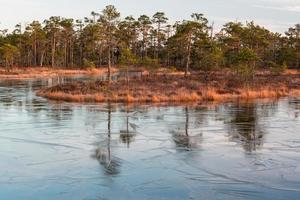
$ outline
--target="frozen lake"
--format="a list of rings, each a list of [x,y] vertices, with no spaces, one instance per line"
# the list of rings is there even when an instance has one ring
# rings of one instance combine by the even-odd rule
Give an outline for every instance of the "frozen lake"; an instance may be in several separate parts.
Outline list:
[[[0,81],[0,197],[6,200],[25,199],[36,200],[40,199],[105,200],[146,200],[225,199],[284,199],[295,200],[300,198],[300,99],[285,98],[274,101],[258,100],[254,102],[240,102],[217,105],[141,105],[103,104],[77,104],[51,101],[35,96],[35,91],[41,87],[54,84],[61,80],[50,79],[37,81]]]

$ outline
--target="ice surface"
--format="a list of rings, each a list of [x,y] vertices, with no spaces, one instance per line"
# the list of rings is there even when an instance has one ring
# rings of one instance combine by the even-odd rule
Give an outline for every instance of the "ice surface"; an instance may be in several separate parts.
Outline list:
[[[71,80],[65,79],[35,81],[0,81],[0,199],[91,199],[124,199],[133,200],[148,199],[152,200],[167,199],[299,199],[300,195],[300,100],[284,98],[277,101],[257,101],[249,103],[228,103],[220,105],[186,105],[178,106],[103,104],[79,104],[54,102],[35,96],[35,91],[41,87]]]

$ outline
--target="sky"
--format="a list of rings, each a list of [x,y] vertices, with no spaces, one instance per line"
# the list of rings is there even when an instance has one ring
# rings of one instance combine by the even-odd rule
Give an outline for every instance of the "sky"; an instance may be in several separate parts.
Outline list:
[[[34,20],[43,20],[52,16],[70,17],[76,19],[80,19],[90,15],[91,11],[101,12],[106,5],[115,5],[123,17],[130,15],[137,17],[142,14],[146,14],[152,16],[155,12],[160,11],[165,12],[171,23],[183,19],[189,19],[192,13],[203,13],[209,19],[210,23],[214,23],[216,30],[219,30],[226,22],[233,21],[239,21],[244,22],[252,20],[261,25],[275,32],[284,33],[290,27],[297,23],[300,23],[300,0],[0,0],[0,29],[7,29],[12,30],[15,24],[22,23],[24,25],[29,23]]]

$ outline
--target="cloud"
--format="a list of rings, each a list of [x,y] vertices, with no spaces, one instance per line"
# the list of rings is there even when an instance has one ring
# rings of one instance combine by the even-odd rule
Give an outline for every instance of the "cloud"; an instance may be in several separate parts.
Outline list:
[[[298,6],[275,6],[259,5],[253,5],[253,7],[268,9],[283,11],[294,12],[300,12],[300,5]]]
[[[180,0],[125,0],[86,0],[83,4],[83,0],[0,0],[0,30],[6,28],[13,30],[15,24],[22,22],[23,24],[31,22],[33,20],[38,20],[42,21],[51,16],[60,16],[78,19],[89,15],[92,10],[100,12],[107,4],[114,4],[122,14],[123,17],[131,14],[136,17],[142,14],[146,14],[150,16],[157,11],[164,11],[170,19],[170,24],[178,20],[189,19],[192,12],[199,12],[205,14],[211,22],[214,21],[216,26],[221,27],[226,23],[230,21],[253,21],[261,23],[274,31],[283,32],[292,24],[296,24],[300,17],[300,0],[223,0],[188,0],[184,1]]]
[[[276,10],[280,11],[295,12],[300,12],[300,1],[290,0],[260,0],[256,2],[257,3],[253,5],[253,7],[260,8]]]

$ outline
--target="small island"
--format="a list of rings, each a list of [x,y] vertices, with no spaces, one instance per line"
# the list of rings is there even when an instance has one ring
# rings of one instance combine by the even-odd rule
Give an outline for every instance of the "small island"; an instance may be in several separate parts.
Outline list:
[[[70,101],[77,102],[104,102],[143,103],[148,102],[155,103],[168,102],[172,103],[177,102],[217,101],[223,101],[241,99],[270,98],[277,98],[287,96],[300,96],[300,74],[295,71],[289,71],[280,75],[275,75],[264,73],[255,75],[255,79],[249,83],[240,77],[234,76],[236,75],[230,71],[226,72],[217,72],[211,73],[209,77],[204,73],[199,73],[191,75],[187,77],[183,75],[170,73],[150,74],[134,77],[129,80],[125,78],[115,81],[93,81],[87,82],[77,81],[70,83],[63,84],[40,90],[37,95],[54,100]]]

